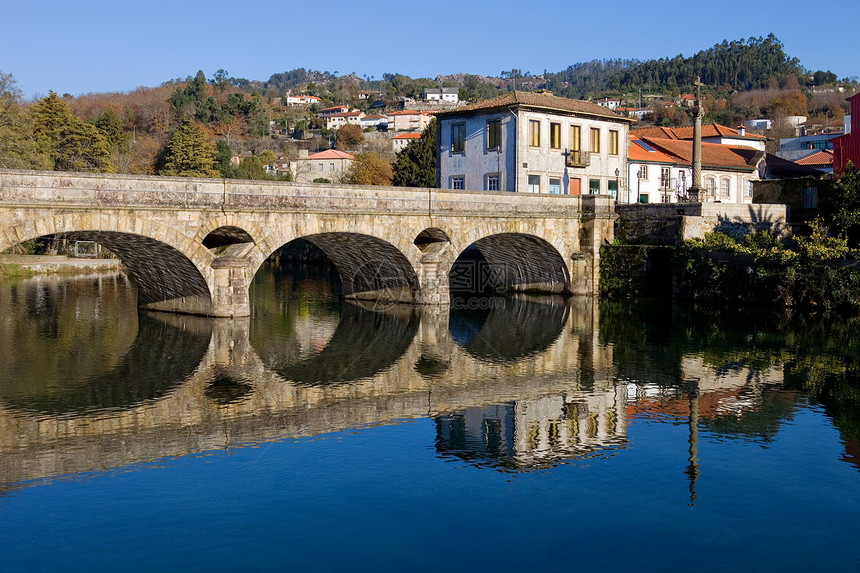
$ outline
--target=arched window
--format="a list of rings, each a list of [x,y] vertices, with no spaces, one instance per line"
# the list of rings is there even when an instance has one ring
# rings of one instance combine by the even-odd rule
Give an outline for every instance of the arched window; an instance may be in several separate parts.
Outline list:
[[[712,177],[707,177],[704,181],[705,191],[706,189],[706,195],[711,197],[715,197],[716,185],[716,180]]]

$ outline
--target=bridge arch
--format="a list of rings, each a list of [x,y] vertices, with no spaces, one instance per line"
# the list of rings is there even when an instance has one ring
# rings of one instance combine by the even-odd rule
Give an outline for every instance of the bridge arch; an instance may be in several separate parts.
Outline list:
[[[25,241],[48,235],[63,235],[74,239],[95,241],[116,254],[127,268],[138,287],[138,305],[147,308],[204,314],[211,314],[212,300],[208,277],[215,254],[204,248],[196,248],[192,239],[158,222],[146,218],[97,216],[85,212],[38,219],[13,226],[0,236],[0,251]]]
[[[566,293],[571,291],[571,270],[569,264],[572,248],[569,242],[546,230],[531,228],[526,225],[484,225],[472,229],[458,237],[450,249],[445,253],[444,270],[449,279],[449,288],[456,290],[485,290],[503,289],[517,291],[537,291],[547,293]],[[464,279],[468,284],[457,284],[458,276]]]

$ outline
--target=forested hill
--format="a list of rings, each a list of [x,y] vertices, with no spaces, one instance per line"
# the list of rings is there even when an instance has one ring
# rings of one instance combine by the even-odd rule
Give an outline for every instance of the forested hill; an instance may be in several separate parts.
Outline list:
[[[730,42],[725,40],[709,49],[701,51],[690,57],[678,56],[645,61],[621,59],[613,60],[597,60],[573,65],[561,72],[547,75],[546,80],[548,88],[558,95],[579,99],[606,92],[626,93],[640,88],[655,91],[691,91],[697,76],[701,77],[702,82],[714,89],[728,91],[736,90],[741,91],[784,85],[787,79],[792,76],[802,80],[804,72],[797,59],[789,57],[785,52],[782,43],[771,33],[765,38],[752,38]]]

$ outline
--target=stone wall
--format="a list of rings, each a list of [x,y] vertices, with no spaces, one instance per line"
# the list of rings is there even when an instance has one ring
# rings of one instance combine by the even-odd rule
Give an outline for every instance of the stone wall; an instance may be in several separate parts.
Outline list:
[[[635,244],[669,245],[680,239],[702,238],[705,233],[719,230],[734,237],[760,230],[764,230],[783,235],[791,231],[787,224],[789,209],[787,205],[765,204],[693,203],[684,204],[647,205],[641,204],[615,206],[618,219],[616,234],[622,241]]]

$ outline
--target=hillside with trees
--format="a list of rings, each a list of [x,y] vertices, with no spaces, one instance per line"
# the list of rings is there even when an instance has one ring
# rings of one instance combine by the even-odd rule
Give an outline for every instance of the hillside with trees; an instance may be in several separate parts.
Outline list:
[[[775,119],[790,115],[805,115],[824,126],[838,124],[847,109],[844,94],[834,88],[838,78],[831,72],[805,70],[797,59],[787,55],[781,42],[773,36],[726,41],[692,55],[641,61],[633,59],[604,60],[573,64],[563,71],[537,75],[518,69],[504,70],[495,78],[464,73],[430,78],[414,78],[398,73],[385,73],[380,78],[298,68],[272,74],[266,81],[234,78],[221,68],[208,79],[203,71],[153,87],[143,87],[127,93],[88,94],[77,97],[55,94],[25,102],[13,77],[0,71],[0,167],[112,172],[136,174],[204,174],[232,178],[271,178],[266,168],[280,158],[295,157],[300,149],[312,152],[332,148],[370,151],[395,163],[394,183],[428,184],[428,144],[415,145],[396,162],[384,139],[350,129],[338,134],[328,131],[318,109],[341,104],[370,113],[397,109],[422,95],[424,88],[459,87],[461,101],[479,101],[514,90],[548,89],[557,95],[581,99],[594,99],[606,96],[620,97],[626,105],[635,106],[641,93],[654,110],[648,121],[661,125],[687,125],[691,120],[688,109],[659,103],[690,91],[697,76],[704,82],[703,97],[707,121],[731,125],[760,116]],[[302,107],[286,106],[286,94],[303,94],[319,98],[319,103]],[[841,79],[846,90],[856,89],[856,78]],[[181,158],[190,156],[203,163],[188,164]]]

